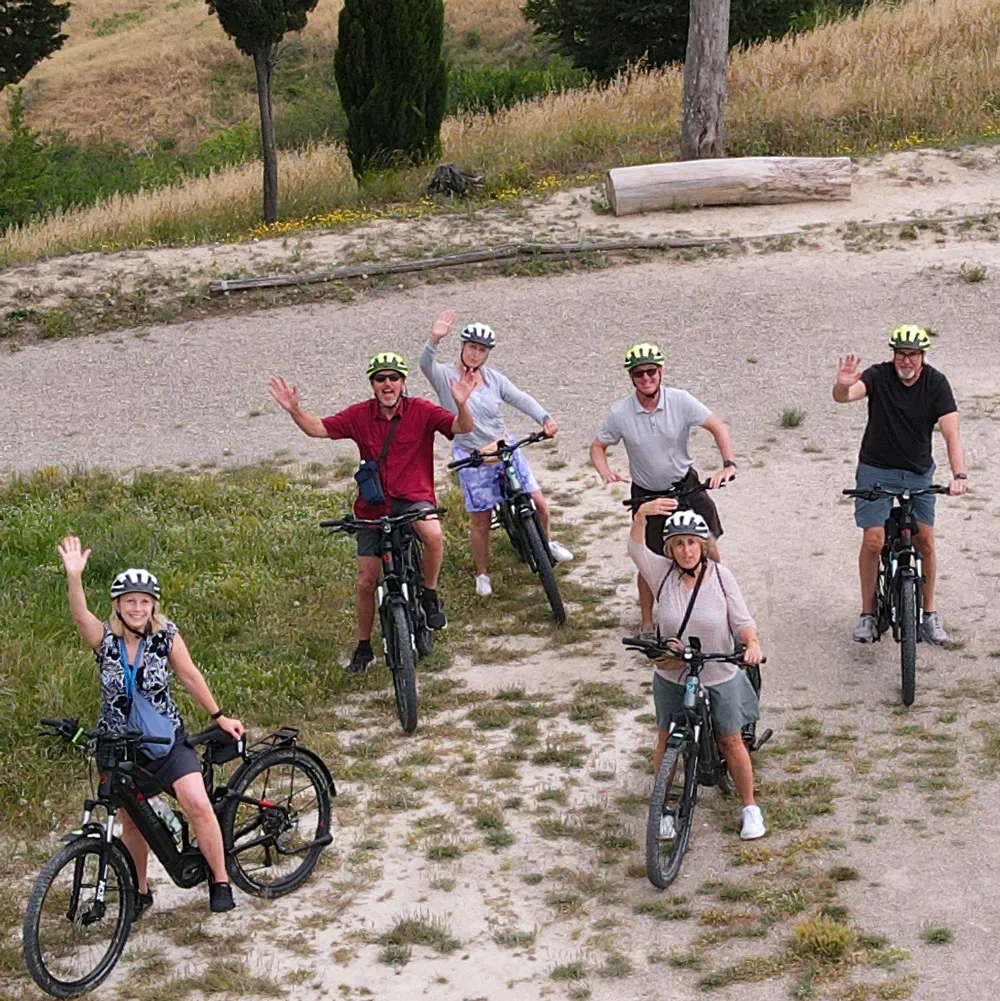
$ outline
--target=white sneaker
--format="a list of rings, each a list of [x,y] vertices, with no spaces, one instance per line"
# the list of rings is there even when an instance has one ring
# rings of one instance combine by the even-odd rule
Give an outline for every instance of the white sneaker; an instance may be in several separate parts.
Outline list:
[[[556,562],[568,562],[574,559],[573,553],[567,549],[557,541],[550,540],[549,545],[549,549],[553,559]]]
[[[663,814],[660,819],[659,836],[660,840],[673,840],[676,834],[673,815],[669,814]]]
[[[489,596],[493,593],[491,584],[491,580],[488,574],[480,574],[475,579],[475,584],[476,596],[485,597]]]
[[[755,804],[742,808],[742,826],[739,837],[744,840],[754,840],[764,836],[766,829],[761,810]]]

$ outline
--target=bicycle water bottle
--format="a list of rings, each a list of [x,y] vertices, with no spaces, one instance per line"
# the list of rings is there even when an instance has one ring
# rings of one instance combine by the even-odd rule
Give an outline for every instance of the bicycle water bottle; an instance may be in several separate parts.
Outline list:
[[[688,709],[692,709],[696,706],[697,684],[697,680],[695,676],[691,675],[686,678],[683,702],[683,706]]]
[[[168,805],[157,796],[149,800],[150,806],[169,832],[179,852],[183,847],[183,830],[181,821]]]

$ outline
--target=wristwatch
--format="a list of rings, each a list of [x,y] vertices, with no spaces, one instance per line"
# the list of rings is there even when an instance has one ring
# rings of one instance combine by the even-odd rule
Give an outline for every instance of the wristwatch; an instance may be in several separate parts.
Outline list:
[[[723,468],[737,468],[736,461],[727,459],[723,461]]]
[[[217,720],[225,714],[221,708],[217,712],[210,714],[210,719]]]
[[[957,473],[953,475],[953,479],[960,480],[967,480],[967,473]]]

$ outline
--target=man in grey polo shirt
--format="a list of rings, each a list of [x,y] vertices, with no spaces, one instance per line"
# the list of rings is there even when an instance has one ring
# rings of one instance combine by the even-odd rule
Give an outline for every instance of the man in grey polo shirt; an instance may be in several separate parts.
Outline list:
[[[710,479],[712,489],[736,477],[736,464],[727,425],[687,391],[661,385],[664,357],[657,345],[640,343],[628,348],[623,367],[629,372],[635,391],[615,405],[607,416],[590,448],[591,461],[605,484],[629,480],[610,468],[607,457],[607,448],[623,440],[628,458],[632,498],[638,498],[673,487],[689,490],[697,485],[700,479],[689,452],[689,437],[692,427],[701,426],[713,435],[723,460],[722,467]],[[712,533],[710,557],[720,560],[716,540],[724,533],[716,507],[704,489],[684,497],[682,506],[694,510],[704,518]],[[638,581],[641,619],[640,634],[653,633],[652,615],[654,596],[640,574]],[[653,552],[663,555],[662,536],[664,517],[649,517],[646,528],[646,545]]]

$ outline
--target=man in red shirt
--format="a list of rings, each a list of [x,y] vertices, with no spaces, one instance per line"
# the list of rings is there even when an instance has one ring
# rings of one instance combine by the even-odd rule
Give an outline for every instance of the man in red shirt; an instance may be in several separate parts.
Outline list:
[[[390,513],[394,515],[416,508],[436,507],[433,477],[433,449],[435,432],[450,438],[473,429],[474,419],[466,404],[474,384],[473,373],[451,384],[451,393],[458,410],[457,416],[423,398],[407,396],[404,391],[408,370],[403,357],[390,352],[380,352],[371,359],[366,369],[374,397],[351,406],[331,416],[320,419],[300,407],[297,388],[274,376],[269,379],[269,391],[274,399],[309,437],[353,440],[358,446],[361,459],[376,461],[385,501],[382,505],[368,505],[359,495],[353,507],[356,518],[374,519]],[[370,643],[375,611],[375,588],[381,565],[376,531],[358,532],[356,609],[359,641],[347,669],[355,673],[365,671],[375,659]],[[443,532],[437,518],[413,522],[413,528],[423,544],[424,606],[429,627],[440,630],[448,624],[436,591],[443,555]],[[397,427],[382,459],[381,454],[393,424]]]

